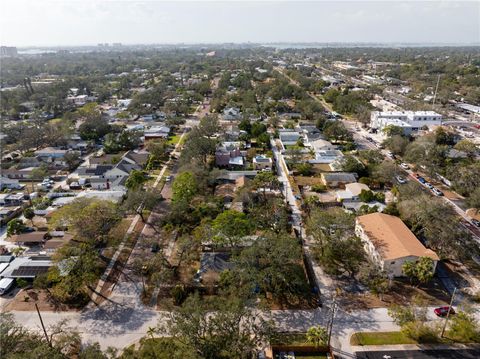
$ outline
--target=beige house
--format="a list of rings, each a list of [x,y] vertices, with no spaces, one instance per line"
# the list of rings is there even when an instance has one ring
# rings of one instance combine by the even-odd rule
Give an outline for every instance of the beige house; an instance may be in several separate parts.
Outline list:
[[[421,257],[430,257],[434,262],[434,272],[439,258],[435,252],[425,247],[408,228],[400,218],[382,213],[375,213],[357,217],[355,230],[356,234],[364,243],[365,250],[372,260],[380,265],[381,268],[391,275],[398,277],[403,276],[402,265],[408,261],[416,261]]]

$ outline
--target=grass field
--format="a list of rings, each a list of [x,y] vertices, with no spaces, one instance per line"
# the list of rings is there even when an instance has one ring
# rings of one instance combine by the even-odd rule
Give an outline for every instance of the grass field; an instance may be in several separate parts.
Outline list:
[[[360,332],[354,333],[351,337],[350,341],[351,345],[383,345],[406,344],[418,344],[415,340],[411,339],[401,332],[395,331],[397,332]]]

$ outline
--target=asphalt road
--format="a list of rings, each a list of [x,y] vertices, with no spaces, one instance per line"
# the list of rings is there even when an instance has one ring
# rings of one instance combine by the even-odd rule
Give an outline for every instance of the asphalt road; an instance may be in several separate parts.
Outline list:
[[[359,359],[476,359],[480,358],[480,349],[426,349],[424,350],[409,350],[379,351],[356,352],[356,358]]]

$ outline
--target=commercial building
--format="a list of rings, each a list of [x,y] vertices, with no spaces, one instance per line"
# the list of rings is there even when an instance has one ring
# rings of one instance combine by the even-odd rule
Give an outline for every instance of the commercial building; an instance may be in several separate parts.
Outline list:
[[[403,276],[402,266],[406,261],[414,262],[423,257],[431,258],[434,262],[434,266],[433,271],[435,271],[436,264],[439,259],[438,255],[433,251],[425,247],[408,228],[400,218],[382,213],[375,213],[357,217],[356,221],[355,234],[363,240],[365,250],[372,260],[390,275],[397,277]]]
[[[386,127],[391,125],[399,127],[403,129],[405,135],[409,135],[421,129],[426,126],[430,126],[441,125],[443,116],[433,111],[386,111],[388,112],[372,111],[371,116],[370,127],[378,132],[382,132]]]

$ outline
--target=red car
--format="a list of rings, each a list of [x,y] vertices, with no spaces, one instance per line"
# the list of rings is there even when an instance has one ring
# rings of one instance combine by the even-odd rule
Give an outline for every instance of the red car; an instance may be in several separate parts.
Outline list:
[[[438,316],[440,317],[444,317],[447,316],[449,310],[449,306],[442,306],[444,307],[439,307],[434,309],[434,313]],[[450,315],[456,314],[453,308],[450,308]]]

